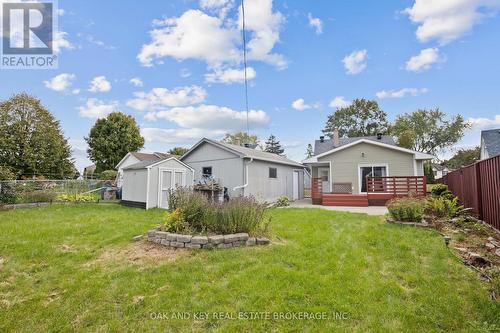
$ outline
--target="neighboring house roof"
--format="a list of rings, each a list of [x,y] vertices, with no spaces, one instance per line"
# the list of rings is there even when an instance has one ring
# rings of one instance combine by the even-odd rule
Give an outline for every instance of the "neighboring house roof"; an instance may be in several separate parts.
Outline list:
[[[174,157],[178,157],[177,155],[173,155],[165,153],[161,153],[157,152],[153,153],[130,152],[129,152],[125,156],[116,166],[115,168],[118,169],[121,164],[126,160],[128,156],[132,155],[133,156],[140,161],[156,161],[167,158]]]
[[[493,129],[491,130],[485,130],[481,131],[481,142],[482,146],[484,143],[484,148],[488,155],[488,157],[492,157],[498,155],[500,155],[500,129]]]
[[[286,157],[275,154],[254,149],[226,143],[219,142],[208,138],[204,138],[197,143],[185,154],[181,157],[181,161],[203,143],[208,143],[230,152],[242,158],[252,158],[252,159],[276,163],[294,166],[302,168],[304,167],[302,164],[286,158]]]
[[[337,147],[325,152],[302,161],[304,164],[311,163],[317,163],[319,157],[322,157],[338,151],[346,149],[353,146],[361,143],[365,143],[379,146],[395,150],[412,154],[415,156],[415,159],[422,160],[430,160],[436,157],[432,155],[428,154],[408,149],[404,148],[394,145],[368,139],[361,139],[353,141],[347,144],[341,145]]]
[[[443,166],[439,164],[432,163],[431,165],[433,169],[437,170],[438,171],[442,171],[448,169],[446,166]]]
[[[386,135],[382,135],[381,139],[377,139],[377,136],[365,136],[359,137],[343,138],[339,138],[339,145],[335,146],[333,140],[334,139],[326,139],[322,141],[318,140],[315,141],[314,150],[314,155],[318,155],[326,152],[338,147],[360,140],[371,140],[388,144],[392,145],[396,145],[393,137]]]
[[[190,166],[186,164],[179,160],[175,157],[169,156],[171,157],[166,157],[161,159],[153,160],[147,160],[136,163],[124,168],[123,170],[134,170],[145,169],[153,167],[153,166],[164,162],[172,159],[176,160],[187,168],[191,170],[193,170]]]
[[[94,164],[91,165],[84,168],[84,173],[91,173],[95,172],[96,168],[96,165]]]

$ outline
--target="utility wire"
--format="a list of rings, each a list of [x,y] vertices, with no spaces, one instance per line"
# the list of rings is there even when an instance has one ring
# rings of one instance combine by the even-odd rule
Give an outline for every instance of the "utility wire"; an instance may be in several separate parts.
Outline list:
[[[248,92],[247,67],[247,55],[246,44],[245,23],[245,13],[244,0],[241,0],[242,22],[242,28],[243,50],[244,72],[245,99],[246,115],[246,122],[247,136],[249,136],[249,113]]]

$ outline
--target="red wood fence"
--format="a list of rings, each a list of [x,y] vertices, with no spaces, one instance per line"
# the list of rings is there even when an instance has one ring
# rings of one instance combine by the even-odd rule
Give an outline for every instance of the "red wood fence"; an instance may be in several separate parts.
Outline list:
[[[390,176],[388,177],[367,177],[366,180],[367,192],[368,196],[374,195],[379,197],[388,199],[396,197],[407,196],[412,194],[416,196],[426,196],[426,178],[421,176]]]
[[[447,174],[443,178],[443,183],[448,185],[450,191],[459,198],[461,203],[466,207],[471,208],[478,214],[480,218],[498,230],[500,230],[500,155],[499,155],[462,168]]]
[[[311,187],[311,195],[312,203],[315,205],[321,205],[322,203],[322,191],[323,193],[322,186],[322,179],[320,178],[312,178],[311,181],[312,182]]]

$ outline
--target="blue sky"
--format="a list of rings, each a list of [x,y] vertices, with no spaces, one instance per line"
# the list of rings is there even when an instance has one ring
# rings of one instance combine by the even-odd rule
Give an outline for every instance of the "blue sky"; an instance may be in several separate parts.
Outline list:
[[[250,129],[264,141],[272,132],[285,145],[287,156],[297,160],[303,159],[306,146],[320,135],[328,114],[355,98],[376,99],[392,120],[399,114],[422,108],[438,107],[448,114],[461,114],[475,125],[457,147],[478,145],[480,129],[500,127],[500,100],[496,97],[500,91],[500,21],[498,17],[499,1],[484,0],[341,1],[292,1],[246,0],[248,30]],[[59,68],[55,70],[0,70],[0,100],[24,90],[38,97],[61,123],[65,134],[71,141],[79,170],[87,163],[83,138],[97,119],[116,109],[134,116],[146,137],[145,151],[165,151],[174,146],[189,146],[203,136],[219,138],[225,133],[245,129],[244,92],[242,81],[242,48],[239,30],[239,1],[224,0],[178,1],[60,1],[59,34],[57,42],[59,50]]]

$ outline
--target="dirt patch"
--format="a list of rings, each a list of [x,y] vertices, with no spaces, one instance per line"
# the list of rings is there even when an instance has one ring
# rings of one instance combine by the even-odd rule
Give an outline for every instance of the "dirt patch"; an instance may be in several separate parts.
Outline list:
[[[75,250],[71,245],[63,244],[57,249],[61,252],[66,253],[71,253],[75,252]]]
[[[90,267],[98,265],[106,265],[110,263],[123,263],[137,265],[141,266],[151,264],[170,262],[173,262],[180,258],[186,257],[191,255],[190,251],[183,249],[173,249],[145,241],[135,242],[121,248],[114,248],[106,250],[96,259],[89,262],[84,265],[86,267]]]

